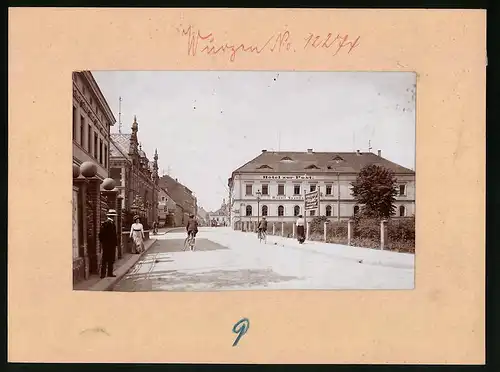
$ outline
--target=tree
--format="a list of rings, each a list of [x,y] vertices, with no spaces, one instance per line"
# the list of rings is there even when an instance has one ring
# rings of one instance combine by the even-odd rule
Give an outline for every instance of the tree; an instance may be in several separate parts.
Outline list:
[[[357,203],[361,205],[360,217],[375,218],[388,218],[395,213],[395,198],[397,194],[396,185],[396,179],[394,173],[390,170],[384,167],[376,165],[368,165],[361,169],[357,177],[355,182],[351,183],[353,196]]]

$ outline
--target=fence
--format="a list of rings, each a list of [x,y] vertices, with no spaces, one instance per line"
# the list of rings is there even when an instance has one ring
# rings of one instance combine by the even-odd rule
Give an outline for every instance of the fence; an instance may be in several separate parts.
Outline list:
[[[330,221],[325,217],[317,217],[307,222],[306,236],[308,240],[370,248],[411,253],[415,253],[415,222],[414,218],[391,219],[382,221],[373,219],[365,219],[357,221],[353,220],[345,221]],[[271,235],[292,238],[296,238],[296,228],[294,223],[288,222],[272,222],[268,224],[268,234]],[[247,230],[244,225],[243,231],[254,231],[253,225]],[[240,231],[242,226],[237,224],[235,229]]]

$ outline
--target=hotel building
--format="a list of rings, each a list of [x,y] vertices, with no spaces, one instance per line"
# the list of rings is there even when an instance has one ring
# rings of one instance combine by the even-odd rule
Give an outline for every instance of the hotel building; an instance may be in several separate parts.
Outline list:
[[[320,190],[320,215],[335,219],[343,220],[351,218],[359,209],[352,195],[351,185],[362,168],[371,164],[379,165],[394,171],[397,180],[396,217],[407,217],[415,214],[415,172],[383,158],[379,149],[378,154],[368,152],[317,152],[310,149],[306,152],[278,152],[263,150],[261,154],[233,172],[228,181],[230,200],[230,224],[234,230],[236,223],[255,223],[259,217],[265,216],[269,222],[290,222],[295,220],[299,214],[304,215],[304,192]],[[317,210],[310,210],[306,216],[313,216],[317,214]]]

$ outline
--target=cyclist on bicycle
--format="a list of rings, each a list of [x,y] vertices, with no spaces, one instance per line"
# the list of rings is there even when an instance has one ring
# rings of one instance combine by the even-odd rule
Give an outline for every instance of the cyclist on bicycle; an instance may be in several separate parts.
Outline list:
[[[198,231],[198,221],[195,219],[193,214],[191,214],[187,223],[186,229],[187,231],[188,237],[193,236],[193,238],[195,238]]]
[[[259,223],[258,228],[258,236],[261,236],[262,232],[266,233],[267,231],[267,221],[265,217],[262,217],[262,218]]]

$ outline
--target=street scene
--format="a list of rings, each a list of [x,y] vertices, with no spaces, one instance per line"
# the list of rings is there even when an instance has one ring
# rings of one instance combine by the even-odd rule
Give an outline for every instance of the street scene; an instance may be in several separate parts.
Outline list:
[[[81,290],[129,292],[156,291],[414,289],[416,242],[415,219],[415,112],[416,78],[414,73],[388,72],[125,71],[74,71],[73,81],[73,289]]]
[[[228,228],[204,228],[200,229],[197,239],[195,251],[184,251],[185,233],[183,229],[175,229],[160,236],[150,249],[124,277],[114,286],[113,291],[204,291],[227,290],[296,289],[413,289],[413,255],[389,252],[383,252],[335,245],[329,248],[327,244],[316,243],[306,247],[298,244],[295,240],[278,237],[269,237],[266,244],[260,244],[252,233],[235,232]]]

